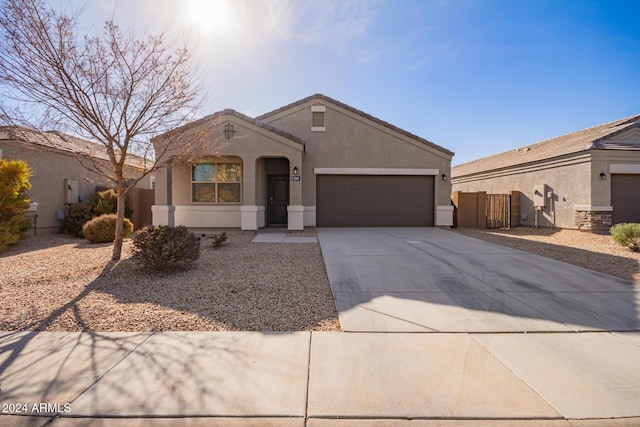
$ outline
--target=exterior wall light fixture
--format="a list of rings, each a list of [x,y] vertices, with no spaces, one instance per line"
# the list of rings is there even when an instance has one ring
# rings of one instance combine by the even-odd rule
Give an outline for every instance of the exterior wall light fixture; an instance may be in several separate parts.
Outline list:
[[[607,178],[607,177],[606,173],[602,172],[600,174],[600,179],[602,180],[606,180]]]
[[[446,174],[442,174],[441,177],[442,175],[442,180],[445,181],[447,181],[447,177]]]
[[[293,175],[298,175],[298,168],[296,165],[293,169]]]

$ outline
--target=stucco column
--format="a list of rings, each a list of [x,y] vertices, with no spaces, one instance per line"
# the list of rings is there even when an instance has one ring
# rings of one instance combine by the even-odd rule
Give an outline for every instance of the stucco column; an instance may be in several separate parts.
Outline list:
[[[258,183],[256,176],[257,160],[255,156],[249,157],[242,156],[243,167],[242,186],[241,226],[241,230],[256,230],[264,225],[264,206],[258,206],[257,195],[259,191],[257,188]]]
[[[290,177],[289,202],[290,205],[302,205],[302,177],[303,173],[302,160],[302,154],[301,152],[296,155],[288,158],[290,168],[289,173]],[[298,174],[294,175],[293,168],[297,168]],[[296,176],[300,177],[300,180],[295,180],[296,178],[290,179]]]
[[[289,206],[287,207],[288,217],[288,230],[303,230],[304,207],[302,204],[302,177],[303,173],[302,164],[302,151],[293,156],[288,158],[290,170],[289,173],[290,178],[289,195]],[[297,174],[294,174],[294,168],[297,168]]]
[[[256,206],[256,157],[250,157],[240,156],[242,160],[242,166],[243,170],[242,175],[242,204],[245,206]]]
[[[172,164],[170,161],[166,166],[158,170],[156,175],[155,203],[152,207],[152,219],[153,225],[162,225],[175,226],[175,208],[172,204],[172,190],[173,186],[172,179]]]

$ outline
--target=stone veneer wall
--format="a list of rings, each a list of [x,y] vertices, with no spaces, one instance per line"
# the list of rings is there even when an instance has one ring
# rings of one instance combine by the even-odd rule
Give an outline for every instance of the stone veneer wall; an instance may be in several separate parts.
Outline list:
[[[575,211],[575,222],[576,226],[579,230],[597,232],[607,232],[612,224],[612,211]]]

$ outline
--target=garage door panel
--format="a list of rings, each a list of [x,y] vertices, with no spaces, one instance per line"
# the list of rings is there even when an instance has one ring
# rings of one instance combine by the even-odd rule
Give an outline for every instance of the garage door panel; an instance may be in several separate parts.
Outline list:
[[[434,176],[384,176],[362,175],[319,175],[316,179],[316,206],[317,226],[369,227],[416,226],[433,226],[434,196]]]
[[[613,208],[613,224],[631,222],[640,223],[640,175],[632,174],[611,174],[611,201]]]

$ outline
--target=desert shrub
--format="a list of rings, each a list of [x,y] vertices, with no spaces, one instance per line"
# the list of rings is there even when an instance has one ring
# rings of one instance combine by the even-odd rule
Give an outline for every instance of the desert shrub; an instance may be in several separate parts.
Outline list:
[[[94,202],[93,211],[96,216],[111,214],[115,214],[117,210],[117,194],[114,189],[110,189],[96,193],[92,198]]]
[[[108,214],[115,214],[117,211],[117,192],[113,189],[109,189],[95,193],[89,198],[93,204],[93,211],[96,216]],[[127,200],[125,197],[125,217],[130,218],[133,212],[130,208]]]
[[[67,209],[65,220],[66,231],[80,237],[83,237],[83,226],[88,222],[95,217],[92,204],[88,202],[83,202],[71,205]]]
[[[186,269],[200,257],[200,240],[184,226],[171,227],[169,226],[147,226],[137,231],[133,241],[135,247],[134,254],[134,258],[140,261],[145,267],[155,270]]]
[[[80,237],[84,237],[83,232],[83,226],[92,219],[99,216],[111,214],[116,214],[117,210],[117,194],[114,189],[109,189],[92,194],[86,201],[70,205],[67,210],[65,220],[63,227],[68,232],[76,235]],[[130,219],[132,212],[125,200],[125,217]]]
[[[108,215],[102,215],[94,218],[85,224],[82,231],[85,238],[93,243],[113,242],[115,240],[116,218],[116,214],[110,214]],[[128,236],[133,230],[133,224],[126,217],[124,220],[124,237]]]
[[[636,223],[623,223],[614,225],[610,230],[613,240],[617,243],[628,248],[634,252],[640,252],[640,224]]]
[[[219,235],[214,235],[212,244],[213,248],[217,249],[221,247],[224,242],[228,240],[228,237],[225,231]]]
[[[31,173],[27,163],[20,161],[9,161],[4,159],[0,159],[0,252],[6,250],[9,245],[17,243],[24,234],[31,226],[30,222],[25,219],[25,214],[29,207],[29,200],[27,199],[26,192],[31,186],[28,179]]]

